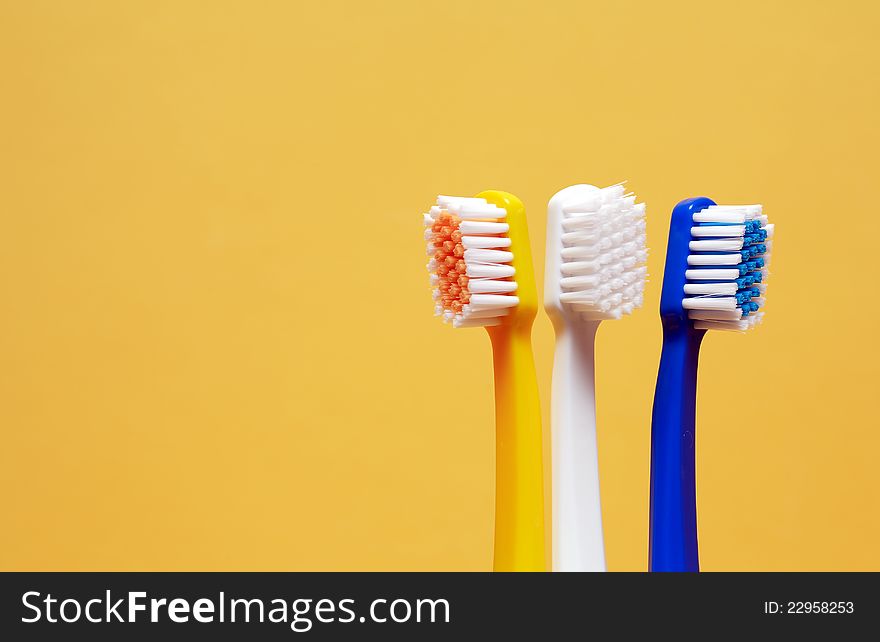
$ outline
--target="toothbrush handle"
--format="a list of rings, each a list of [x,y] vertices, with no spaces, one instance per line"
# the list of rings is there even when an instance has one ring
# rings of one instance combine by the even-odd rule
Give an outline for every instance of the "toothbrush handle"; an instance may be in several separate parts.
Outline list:
[[[705,332],[686,325],[664,327],[663,344],[654,401],[652,420],[649,571],[699,571],[697,536],[695,478],[695,414],[697,370],[700,344]]]
[[[558,325],[553,371],[551,416],[553,477],[553,571],[606,571],[604,552],[596,430],[594,369],[594,345],[598,323],[578,324],[574,326]]]
[[[545,556],[542,436],[538,389],[531,343],[531,324],[493,327],[489,333],[492,339],[495,383],[496,421],[496,499],[494,571],[546,571]]]

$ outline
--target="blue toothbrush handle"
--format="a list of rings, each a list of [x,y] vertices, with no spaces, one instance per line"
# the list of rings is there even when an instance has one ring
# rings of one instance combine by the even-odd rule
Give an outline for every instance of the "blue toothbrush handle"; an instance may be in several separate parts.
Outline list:
[[[695,468],[695,414],[697,369],[700,343],[706,331],[693,329],[688,323],[681,325],[673,323],[664,326],[663,345],[655,394],[652,419],[649,565],[651,572],[699,572],[696,513]]]

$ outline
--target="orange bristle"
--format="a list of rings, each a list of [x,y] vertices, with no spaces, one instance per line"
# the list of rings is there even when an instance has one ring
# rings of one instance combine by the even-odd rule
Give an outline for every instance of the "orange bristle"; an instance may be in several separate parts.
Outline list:
[[[462,234],[459,228],[462,219],[458,217],[443,211],[431,227],[431,244],[435,248],[434,257],[436,262],[437,288],[440,293],[439,301],[444,310],[459,314],[470,299],[470,293],[468,289],[468,279],[465,275],[467,267],[465,262],[462,258],[464,254],[464,248],[461,242]]]

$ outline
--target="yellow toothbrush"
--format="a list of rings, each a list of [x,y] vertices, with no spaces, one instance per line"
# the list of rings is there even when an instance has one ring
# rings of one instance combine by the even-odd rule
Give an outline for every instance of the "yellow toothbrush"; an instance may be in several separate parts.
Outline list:
[[[490,190],[471,198],[440,196],[425,218],[431,278],[436,305],[435,312],[456,327],[486,327],[493,349],[496,413],[496,499],[494,571],[546,571],[544,556],[545,537],[544,524],[542,434],[538,390],[531,344],[531,331],[538,303],[524,207],[518,198],[506,192]]]

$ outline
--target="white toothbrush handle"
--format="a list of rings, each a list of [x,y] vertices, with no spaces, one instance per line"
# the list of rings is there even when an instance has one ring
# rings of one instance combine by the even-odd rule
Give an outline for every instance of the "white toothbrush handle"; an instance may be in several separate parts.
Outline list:
[[[552,384],[551,426],[552,434],[552,464],[553,571],[606,571],[601,513],[595,411],[594,350],[595,338],[598,322],[568,324],[557,328],[557,332]]]

